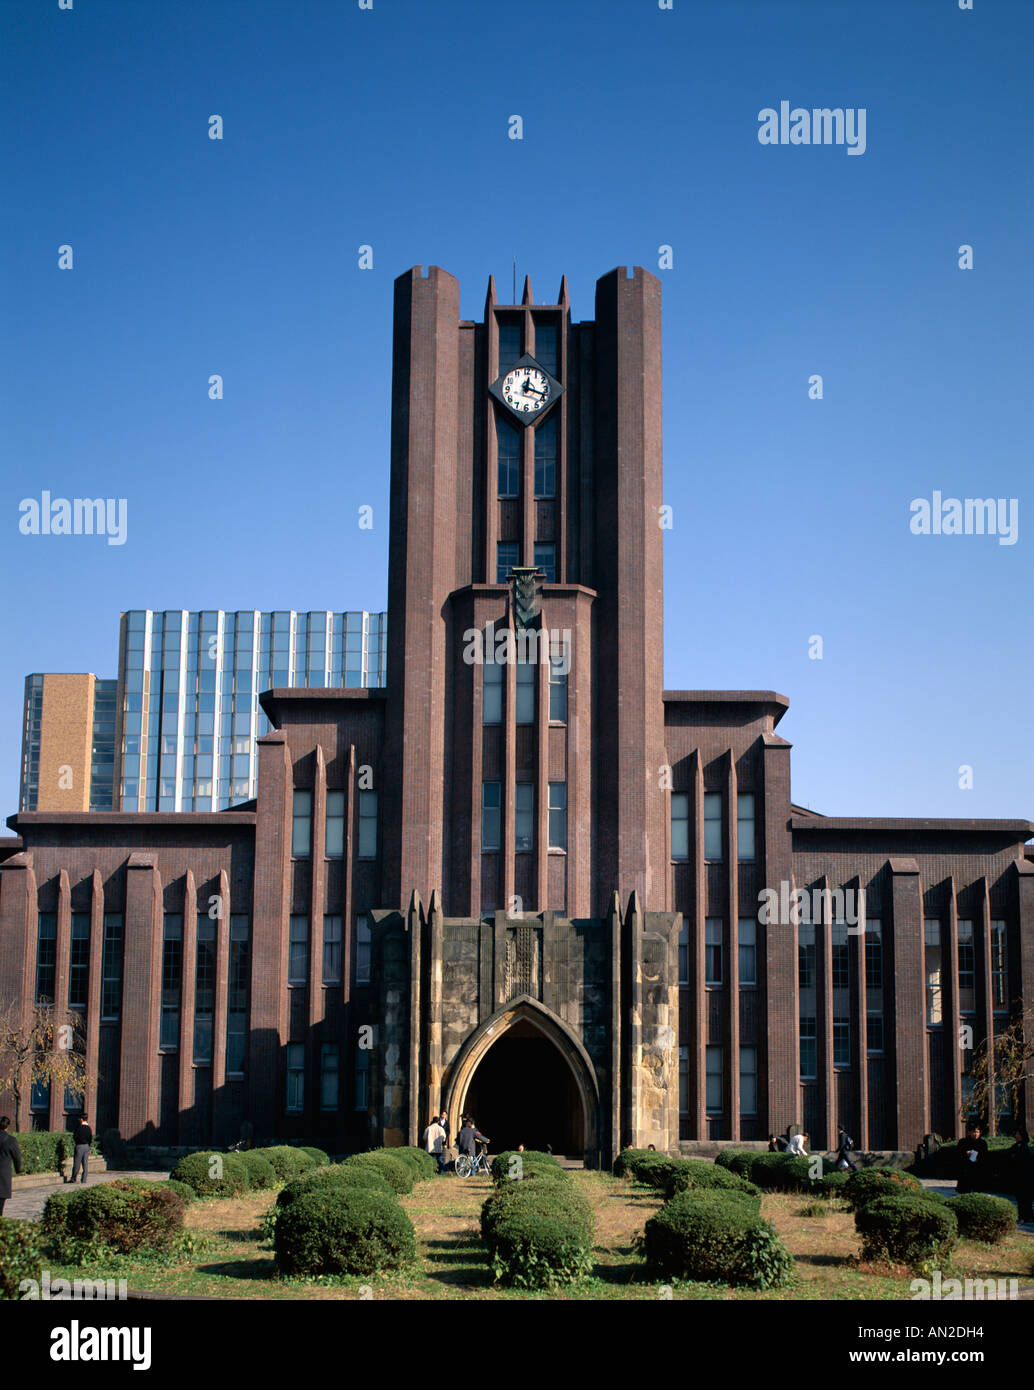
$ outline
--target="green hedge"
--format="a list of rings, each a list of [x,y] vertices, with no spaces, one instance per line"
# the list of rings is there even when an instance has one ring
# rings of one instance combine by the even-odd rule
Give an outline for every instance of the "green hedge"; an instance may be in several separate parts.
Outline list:
[[[330,1187],[316,1187],[301,1193],[281,1210],[275,1227],[274,1247],[276,1267],[283,1273],[305,1275],[336,1273],[365,1275],[401,1269],[416,1259],[416,1242],[412,1222],[395,1199],[362,1187]]]
[[[982,1187],[986,1191],[1012,1191],[1015,1178],[1009,1152],[1015,1141],[1011,1136],[989,1136],[984,1135],[989,1150],[981,1166]],[[957,1179],[960,1171],[959,1141],[953,1140],[944,1144],[927,1159],[914,1163],[910,1171],[925,1177]]]
[[[200,1197],[232,1197],[240,1195],[250,1189],[249,1172],[241,1153],[219,1153],[206,1151],[190,1154],[179,1159],[171,1175],[174,1180],[184,1183]],[[221,1176],[215,1176],[221,1171]]]
[[[959,1194],[947,1200],[945,1205],[955,1216],[961,1237],[989,1244],[997,1244],[1015,1229],[1018,1214],[1012,1203],[1003,1198],[981,1193]]]
[[[912,1195],[875,1196],[855,1212],[855,1226],[862,1238],[862,1259],[889,1259],[916,1268],[932,1262],[941,1262],[948,1258],[957,1241],[958,1225],[954,1213],[945,1205],[933,1203]]]
[[[799,1156],[782,1153],[764,1153],[756,1155],[750,1169],[750,1181],[764,1189],[789,1193],[811,1193],[821,1191],[820,1183],[829,1174],[836,1171],[836,1165],[819,1155]],[[811,1175],[816,1165],[820,1165],[820,1171],[814,1179]]]
[[[751,1170],[754,1161],[761,1156],[761,1151],[746,1151],[723,1149],[718,1154],[715,1160],[716,1165],[731,1172],[735,1175],[752,1182]]]
[[[843,1186],[843,1195],[854,1210],[858,1210],[875,1198],[904,1195],[923,1196],[922,1186],[917,1178],[900,1170],[888,1168],[868,1168],[849,1174],[846,1182]]]
[[[531,1176],[543,1175],[548,1179],[554,1178],[563,1181],[569,1181],[569,1176],[553,1156],[542,1151],[528,1150],[522,1152],[515,1150],[506,1150],[495,1156],[492,1161],[490,1169],[492,1180],[498,1188],[520,1174],[524,1179]]]
[[[484,1203],[481,1215],[481,1236],[487,1248],[495,1283],[520,1288],[551,1288],[573,1282],[591,1271],[594,1222],[590,1203],[568,1182],[532,1180],[508,1181],[504,1178],[501,1186]]]
[[[40,1247],[42,1233],[39,1226],[32,1222],[6,1218],[0,1220],[0,1301],[18,1300],[21,1296],[20,1285],[22,1280],[34,1280],[38,1286],[41,1280],[42,1254]]]
[[[312,1159],[315,1165],[320,1166],[324,1166],[330,1163],[330,1159],[328,1153],[324,1150],[320,1148],[312,1146],[298,1146],[300,1152],[305,1154]]]
[[[354,1155],[345,1160],[345,1165],[358,1165],[371,1167],[382,1174],[397,1195],[403,1195],[411,1192],[417,1180],[417,1172],[412,1160],[400,1155],[389,1149],[381,1148]]]
[[[756,1185],[722,1167],[708,1161],[688,1159],[675,1161],[675,1165],[668,1175],[664,1190],[668,1200],[682,1191],[716,1189],[743,1193],[756,1197],[760,1208],[760,1190]]]
[[[393,1199],[395,1192],[383,1174],[372,1165],[342,1163],[321,1166],[294,1179],[283,1187],[277,1197],[277,1207],[287,1206],[303,1193],[317,1189],[322,1190],[330,1188],[347,1187],[368,1190]]]
[[[70,1131],[31,1131],[12,1135],[19,1144],[23,1163],[22,1172],[27,1175],[32,1174],[60,1173],[63,1160],[72,1158],[74,1152],[73,1137]],[[99,1155],[100,1149],[95,1138],[90,1147],[91,1154]]]
[[[182,1227],[186,1206],[184,1200],[161,1182],[117,1180],[69,1193],[53,1193],[45,1205],[40,1231],[53,1243],[57,1254],[68,1256],[68,1243],[86,1244],[95,1241],[122,1254],[144,1249],[154,1250],[167,1247]]]
[[[438,1176],[438,1164],[434,1156],[421,1148],[414,1146],[402,1146],[386,1150],[392,1154],[404,1158],[414,1166],[418,1181]]]
[[[284,1182],[298,1176],[316,1166],[315,1160],[304,1149],[288,1145],[277,1145],[257,1148],[246,1152],[260,1155],[273,1167],[277,1180]]]
[[[670,1199],[645,1225],[642,1243],[648,1268],[653,1276],[682,1278],[764,1288],[785,1284],[793,1273],[793,1262],[769,1223],[760,1220],[748,1194],[734,1191],[690,1189]]]
[[[241,1151],[236,1156],[244,1166],[248,1175],[250,1190],[258,1191],[271,1189],[277,1185],[278,1177],[276,1170],[266,1156],[257,1150]]]

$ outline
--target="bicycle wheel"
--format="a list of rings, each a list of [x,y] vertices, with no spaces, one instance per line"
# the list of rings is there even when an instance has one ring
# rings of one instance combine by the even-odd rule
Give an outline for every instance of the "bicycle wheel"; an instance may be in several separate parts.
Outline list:
[[[470,1157],[462,1154],[457,1157],[455,1165],[455,1170],[458,1177],[466,1177],[470,1175],[472,1166]]]

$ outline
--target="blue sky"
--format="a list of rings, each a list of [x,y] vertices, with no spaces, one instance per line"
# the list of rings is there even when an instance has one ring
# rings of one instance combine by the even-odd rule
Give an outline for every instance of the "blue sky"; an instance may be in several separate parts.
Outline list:
[[[575,319],[592,318],[594,281],[614,265],[640,263],[664,285],[665,493],[676,523],[665,539],[668,688],[772,688],[789,696],[794,800],[831,814],[1034,817],[1034,751],[1029,733],[1032,380],[1034,178],[1028,145],[1034,9],[1026,0],[876,0],[676,0],[670,12],[647,0],[485,2],[317,0],[128,4],[121,0],[5,4],[0,16],[3,141],[2,306],[0,525],[6,606],[0,706],[0,807],[16,809],[24,674],[40,669],[116,673],[118,613],[131,607],[383,608],[386,599],[392,279],[413,264],[439,263],[461,280],[464,316],[480,318],[489,272],[508,298],[514,255],[545,303],[567,273]],[[50,494],[128,499],[129,541],[19,535],[19,501]],[[942,495],[1019,498],[1019,540],[910,534],[909,501]],[[786,99],[794,106],[867,109],[867,148],[759,145],[758,111]],[[60,245],[74,246],[74,271],[56,268]],[[373,532],[355,526],[361,504],[374,506]],[[960,244],[974,246],[974,270],[957,269]],[[208,400],[210,374],[224,376],[225,399]],[[359,245],[373,245],[374,269],[357,269]],[[224,140],[208,140],[210,114],[224,117]],[[510,115],[524,117],[524,140],[507,138]],[[810,374],[823,375],[824,399],[808,399]],[[973,766],[973,789],[958,789],[960,764]],[[662,244],[673,246],[673,269],[657,269]],[[813,634],[823,637],[823,660],[808,659]]]

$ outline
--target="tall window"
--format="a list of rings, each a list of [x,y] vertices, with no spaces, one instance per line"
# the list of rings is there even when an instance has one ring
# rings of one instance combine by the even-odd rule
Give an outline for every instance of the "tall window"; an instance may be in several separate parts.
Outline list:
[[[345,808],[346,797],[344,791],[328,791],[326,797],[326,822],[325,855],[329,858],[343,857],[344,852]]]
[[[881,921],[866,918],[865,953],[866,985],[868,991],[882,990],[883,985],[882,972],[882,926]]]
[[[369,1107],[369,1066],[370,1054],[368,1049],[358,1047],[356,1051],[355,1064],[355,1091],[354,1110],[359,1111],[366,1111]]]
[[[72,912],[71,917],[71,931],[68,1006],[70,1010],[83,1012],[87,1009],[89,976],[90,913]]]
[[[757,1113],[757,1092],[758,1054],[756,1046],[740,1046],[740,1112],[744,1115],[753,1115]]]
[[[518,782],[515,787],[516,796],[515,809],[515,850],[520,851],[531,851],[534,846],[534,784],[530,782]]]
[[[501,784],[497,782],[483,782],[482,787],[482,804],[481,847],[483,852],[499,851],[500,847],[501,831]]]
[[[884,1051],[884,1021],[882,1012],[878,1013],[870,1012],[867,1016],[867,1055],[882,1055]]]
[[[535,431],[534,442],[534,475],[535,497],[543,499],[555,497],[556,454],[557,450],[556,415],[543,421]]]
[[[506,541],[497,543],[497,583],[505,583],[512,569],[519,565],[519,543]]]
[[[195,1064],[211,1064],[216,970],[216,922],[205,914],[198,914],[197,929],[193,1060]]]
[[[356,928],[356,966],[355,979],[357,984],[365,984],[370,982],[371,976],[372,936],[369,916],[364,914],[357,917]]]
[[[717,1045],[707,1045],[706,1050],[706,1113],[721,1113],[723,1106],[723,1048]]]
[[[337,1044],[324,1043],[321,1047],[320,1072],[320,1108],[324,1111],[335,1111],[338,1107],[339,1085],[339,1049]]]
[[[552,376],[559,377],[558,335],[556,322],[535,317],[535,347],[534,356],[542,368]]]
[[[943,1021],[941,924],[940,919],[926,919],[924,923],[926,999],[926,1021],[928,1027],[940,1027]]]
[[[705,859],[719,861],[723,858],[722,832],[722,793],[706,793],[704,800]]]
[[[816,1019],[812,1016],[801,1016],[800,1021],[800,1075],[802,1079],[815,1079],[817,1075],[817,1044]]]
[[[991,920],[990,927],[991,978],[992,1005],[995,1012],[1003,1012],[1008,1010],[1008,983],[1006,929],[1005,920]]]
[[[243,1075],[245,1062],[250,974],[250,917],[245,914],[231,914],[229,928],[229,968],[226,1053],[226,1072],[232,1075]]]
[[[360,790],[358,794],[359,831],[358,844],[358,859],[375,859],[377,855],[377,815],[378,811],[377,792],[373,790]]]
[[[322,981],[323,985],[336,985],[341,983],[342,977],[342,917],[338,915],[325,915],[323,921],[323,948]]]
[[[831,927],[832,937],[832,984],[834,989],[848,989],[850,984],[849,950],[847,926],[846,922],[834,922]]]
[[[678,983],[687,986],[690,982],[689,972],[690,952],[690,939],[688,922],[684,918],[680,929],[678,943]]]
[[[123,919],[121,913],[105,913],[103,919],[103,933],[101,1021],[117,1021],[120,1016],[122,991]]]
[[[755,861],[755,798],[753,794],[739,794],[737,798],[737,834],[738,856],[740,861]]]
[[[518,662],[516,666],[516,707],[515,720],[518,725],[533,724],[535,715],[535,690],[537,671],[537,664],[530,662]]]
[[[500,724],[502,720],[504,666],[494,661],[482,665],[483,693],[483,724],[488,725]]]
[[[500,374],[515,364],[521,355],[521,318],[512,315],[498,317],[499,367]]]
[[[845,1068],[850,1066],[850,1023],[847,1017],[836,1017],[833,1024],[833,1062],[836,1067]]]
[[[311,790],[295,790],[293,794],[292,853],[294,858],[304,858],[310,856],[312,797]]]
[[[308,917],[303,914],[295,914],[290,916],[289,932],[288,984],[293,985],[306,985],[308,978],[308,938],[309,928]]]
[[[549,848],[567,850],[567,819],[566,782],[549,782],[548,787],[549,802],[548,807]]]
[[[753,918],[739,918],[738,923],[738,960],[739,980],[740,986],[753,986],[757,984],[757,964],[756,923]]]
[[[689,1106],[689,1049],[685,1047],[679,1047],[679,1114],[688,1114]]]
[[[566,723],[567,719],[567,674],[563,669],[564,662],[551,659],[549,670],[549,718],[551,722]]]
[[[707,918],[705,925],[705,984],[710,985],[721,985],[723,977],[723,963],[722,959],[723,943],[723,921],[717,918]]]
[[[541,543],[537,542],[534,546],[534,565],[543,572],[543,582],[550,583],[556,582],[556,561],[555,556],[556,548],[553,542]]]
[[[304,1107],[305,1050],[304,1043],[289,1043],[286,1048],[286,1099],[285,1110],[290,1113],[296,1113],[302,1111]]]
[[[498,497],[503,498],[517,498],[520,494],[520,434],[500,413],[496,418],[497,451],[498,461]]]
[[[36,1002],[40,1004],[54,1004],[55,998],[57,913],[51,912],[39,912],[38,917],[37,960],[36,977]]]
[[[671,793],[671,855],[673,860],[687,860],[689,856],[689,795],[684,793]]]
[[[961,1014],[970,1014],[976,1012],[976,963],[973,924],[972,920],[960,919],[957,924],[958,934],[959,1006]]]
[[[168,914],[164,916],[163,938],[161,1004],[159,1048],[163,1051],[177,1051],[179,1044],[183,947],[183,914]]]
[[[801,923],[798,929],[798,959],[799,989],[811,989],[815,987],[815,924]]]

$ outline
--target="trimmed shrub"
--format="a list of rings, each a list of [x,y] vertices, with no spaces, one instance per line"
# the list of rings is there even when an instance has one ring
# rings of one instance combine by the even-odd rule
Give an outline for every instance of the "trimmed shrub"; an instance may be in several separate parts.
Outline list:
[[[867,1259],[886,1258],[916,1268],[928,1262],[944,1260],[949,1256],[957,1240],[958,1226],[955,1216],[948,1208],[911,1195],[876,1196],[855,1211],[855,1226],[862,1238],[862,1258]]]
[[[177,1163],[171,1175],[174,1180],[184,1183],[200,1197],[233,1197],[249,1190],[250,1183],[248,1169],[241,1154],[233,1153],[200,1152],[183,1156]]]
[[[482,1238],[487,1247],[495,1282],[521,1288],[551,1288],[578,1280],[591,1270],[594,1223],[591,1205],[570,1183],[536,1179],[506,1182],[484,1202],[481,1217]]]
[[[257,1154],[264,1158],[273,1167],[277,1180],[285,1182],[300,1175],[315,1166],[315,1160],[302,1149],[287,1145],[276,1145],[246,1151],[252,1154]]]
[[[638,1165],[643,1161],[648,1162],[659,1157],[655,1151],[644,1149],[629,1148],[620,1152],[613,1164],[613,1171],[615,1176],[636,1178]]]
[[[390,1152],[406,1159],[414,1165],[418,1181],[434,1177],[438,1175],[438,1166],[435,1157],[427,1151],[415,1146],[404,1146],[397,1148],[392,1148]]]
[[[768,1223],[760,1222],[749,1195],[732,1191],[690,1189],[669,1200],[644,1226],[643,1249],[652,1275],[767,1287],[786,1280],[794,1264]]]
[[[33,1279],[38,1286],[41,1279],[42,1255],[40,1248],[41,1231],[36,1223],[14,1219],[2,1219],[0,1223],[0,1300],[18,1300],[21,1296],[19,1287],[22,1280]]]
[[[669,1199],[684,1190],[703,1190],[716,1189],[743,1193],[757,1198],[758,1211],[760,1208],[760,1192],[756,1185],[713,1163],[701,1160],[682,1160],[675,1162],[674,1168],[668,1175],[665,1186],[665,1195]]]
[[[874,1198],[906,1195],[921,1196],[923,1192],[921,1183],[913,1176],[900,1170],[888,1168],[868,1168],[849,1174],[842,1190],[845,1198],[856,1212]]]
[[[412,1162],[396,1155],[390,1150],[381,1148],[349,1157],[343,1166],[365,1166],[374,1168],[386,1179],[395,1194],[402,1195],[411,1192],[416,1180],[415,1168]]]
[[[556,1179],[562,1182],[569,1182],[569,1176],[552,1155],[540,1151],[528,1150],[521,1152],[514,1150],[506,1150],[495,1156],[492,1161],[490,1169],[492,1180],[497,1187],[509,1183],[519,1172],[524,1179],[533,1176],[544,1176],[547,1180]]]
[[[852,1174],[846,1171],[835,1170],[826,1174],[813,1185],[823,1195],[831,1197],[836,1196],[841,1198],[845,1195],[844,1190],[848,1181]]]
[[[300,1193],[281,1209],[275,1228],[274,1247],[276,1266],[282,1273],[308,1275],[331,1273],[366,1275],[400,1269],[416,1259],[416,1242],[413,1227],[408,1216],[393,1198],[358,1186],[329,1187],[317,1186]]]
[[[188,1205],[197,1200],[197,1195],[189,1185],[181,1181],[171,1178],[159,1182],[159,1185],[164,1187],[181,1197],[184,1202]]]
[[[819,1155],[799,1156],[782,1153],[771,1153],[765,1152],[755,1156],[750,1168],[750,1181],[764,1189],[789,1193],[809,1193],[819,1190],[818,1183],[829,1173],[836,1171],[835,1166]],[[810,1177],[817,1159],[821,1164],[821,1176]]]
[[[66,1131],[29,1131],[14,1134],[22,1155],[22,1172],[26,1175],[35,1174],[60,1173],[62,1162],[72,1157],[74,1149],[72,1132]],[[90,1154],[99,1154],[99,1147],[96,1138],[90,1145]]]
[[[77,1193],[74,1188],[67,1191],[55,1191],[46,1199],[39,1225],[40,1234],[44,1244],[60,1252],[67,1233],[67,1224],[68,1204]],[[0,1230],[6,1223],[0,1221]]]
[[[63,1215],[63,1239],[80,1242],[96,1241],[121,1254],[143,1249],[159,1249],[167,1247],[183,1225],[186,1202],[162,1183],[116,1181],[86,1188],[71,1194]]]
[[[237,1156],[243,1164],[248,1174],[250,1190],[258,1191],[271,1189],[276,1185],[278,1180],[276,1170],[266,1157],[258,1151],[241,1151]]]
[[[1012,1203],[1003,1198],[980,1193],[958,1195],[945,1201],[945,1207],[955,1215],[961,1237],[989,1244],[997,1244],[1014,1230],[1018,1214]]]
[[[351,1188],[368,1190],[395,1200],[394,1190],[383,1174],[372,1165],[351,1164],[335,1164],[315,1168],[286,1184],[277,1195],[277,1207],[287,1206],[304,1192],[337,1188]]]

